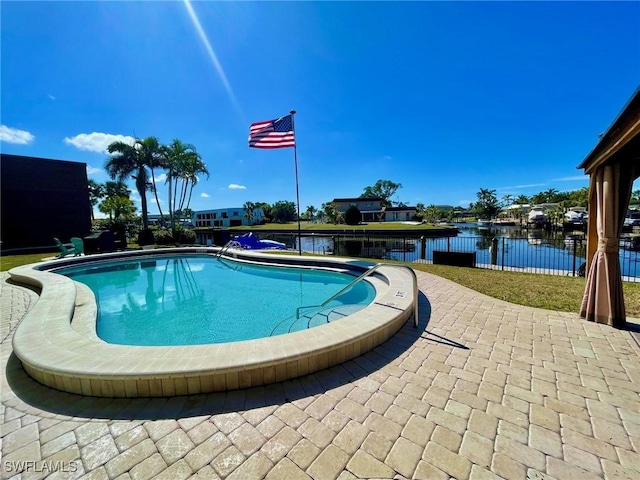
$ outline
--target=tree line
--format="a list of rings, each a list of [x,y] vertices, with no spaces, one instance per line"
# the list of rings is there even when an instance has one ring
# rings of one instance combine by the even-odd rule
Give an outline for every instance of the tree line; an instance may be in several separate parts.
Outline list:
[[[189,207],[194,187],[201,176],[209,177],[209,172],[199,153],[193,145],[174,139],[169,145],[161,144],[156,137],[151,136],[143,139],[135,138],[133,144],[120,141],[113,142],[106,148],[110,156],[105,163],[105,170],[114,182],[108,182],[102,186],[94,182],[89,184],[90,200],[94,206],[102,199],[98,209],[112,218],[128,217],[134,215],[135,209],[129,197],[130,192],[123,183],[130,179],[134,179],[136,189],[141,199],[142,230],[140,234],[140,245],[148,243],[154,238],[149,230],[147,191],[153,194],[161,219],[165,216],[158,194],[159,185],[156,178],[164,178],[164,183],[167,189],[167,213],[172,232],[176,234],[176,223],[182,215],[187,215],[192,211]]]

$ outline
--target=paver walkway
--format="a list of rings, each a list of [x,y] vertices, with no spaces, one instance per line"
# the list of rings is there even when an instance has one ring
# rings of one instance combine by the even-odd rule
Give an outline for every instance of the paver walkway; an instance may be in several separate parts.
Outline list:
[[[25,374],[11,349],[12,330],[37,298],[33,292],[6,283],[6,273],[0,279],[1,321],[1,478],[171,479],[198,478],[259,479],[351,479],[355,478],[488,479],[492,478],[539,479],[640,479],[640,348],[629,332],[585,322],[575,315],[521,307],[490,298],[438,277],[417,272],[422,295],[420,329],[414,329],[409,323],[389,341],[369,353],[340,366],[293,381],[237,392],[156,399],[99,399],[62,393],[39,385]]]

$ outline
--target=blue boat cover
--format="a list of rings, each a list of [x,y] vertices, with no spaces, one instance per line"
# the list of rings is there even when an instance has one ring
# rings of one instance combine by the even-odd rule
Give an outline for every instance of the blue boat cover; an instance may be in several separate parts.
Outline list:
[[[286,245],[283,243],[270,240],[260,240],[254,233],[250,232],[239,236],[235,238],[235,241],[239,243],[244,249],[286,249]]]

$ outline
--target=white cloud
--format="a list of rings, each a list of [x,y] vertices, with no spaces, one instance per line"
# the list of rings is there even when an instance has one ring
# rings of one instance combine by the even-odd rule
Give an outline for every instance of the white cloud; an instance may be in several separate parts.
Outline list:
[[[53,101],[55,101],[56,98],[52,95],[50,94],[48,94],[48,97]]]
[[[35,138],[30,132],[9,127],[4,125],[0,125],[0,141],[17,144],[28,144],[32,142]]]
[[[229,184],[228,187],[228,189],[232,189],[245,190],[246,188],[246,186],[235,184]]]
[[[87,174],[90,175],[96,174],[103,173],[103,170],[99,168],[92,167],[88,165],[87,164],[86,171],[87,169]]]
[[[210,198],[210,195],[204,192],[200,194],[200,197],[203,198]]]
[[[552,180],[553,182],[566,181],[585,181],[589,179],[590,178],[586,175],[579,175],[575,176],[572,176],[559,178]]]
[[[158,176],[155,176],[154,178],[155,182],[162,182],[166,181],[167,177],[166,173],[163,173]]]
[[[459,205],[467,207],[474,201],[470,200],[460,200],[458,203]]]
[[[119,141],[133,145],[135,139],[130,136],[108,134],[106,133],[95,132],[88,134],[83,133],[70,138],[71,137],[64,137],[64,142],[81,150],[102,153],[107,153],[107,149],[108,145],[114,142]]]
[[[523,189],[537,187],[542,187],[547,185],[547,183],[538,183],[536,184],[529,184],[510,186],[497,188],[497,190],[502,190]]]

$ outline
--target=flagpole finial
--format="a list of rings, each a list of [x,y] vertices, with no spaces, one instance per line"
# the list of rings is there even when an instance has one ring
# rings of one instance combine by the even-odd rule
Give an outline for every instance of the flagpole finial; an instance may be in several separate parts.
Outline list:
[[[292,113],[292,115],[296,113],[296,111],[295,110],[291,110],[290,113],[291,115]]]

